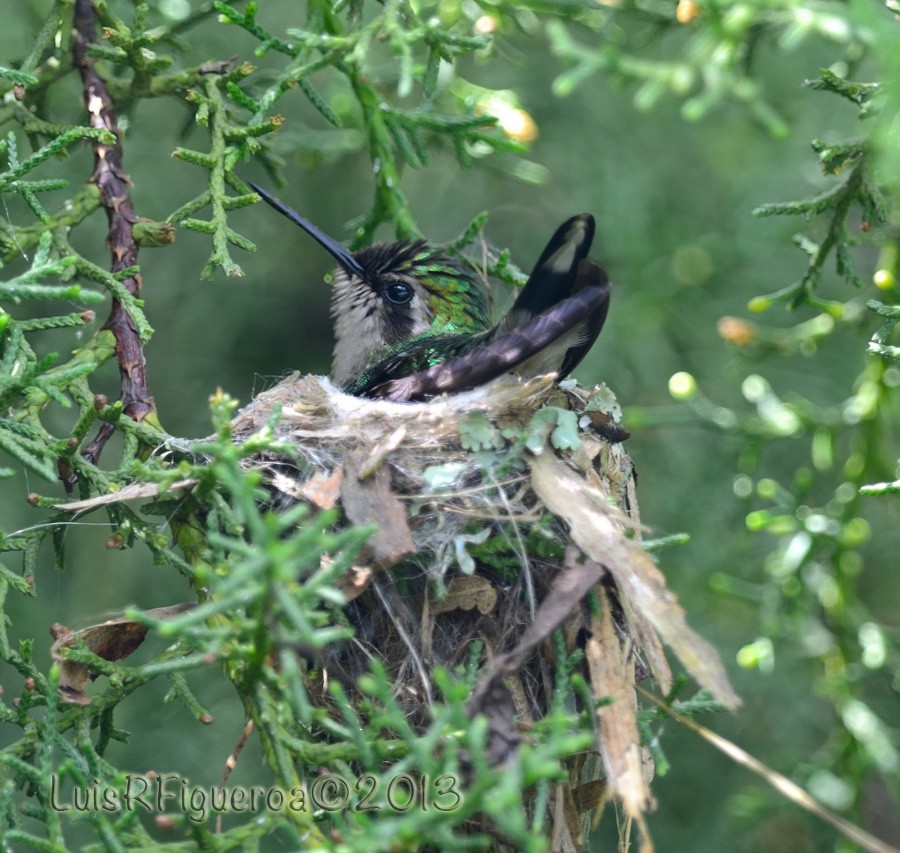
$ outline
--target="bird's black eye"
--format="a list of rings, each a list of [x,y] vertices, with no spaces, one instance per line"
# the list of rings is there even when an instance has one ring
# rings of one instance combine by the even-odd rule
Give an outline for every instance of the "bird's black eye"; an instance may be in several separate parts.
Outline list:
[[[388,301],[396,305],[404,305],[410,302],[413,296],[413,288],[408,284],[400,282],[396,282],[387,286],[383,292]]]

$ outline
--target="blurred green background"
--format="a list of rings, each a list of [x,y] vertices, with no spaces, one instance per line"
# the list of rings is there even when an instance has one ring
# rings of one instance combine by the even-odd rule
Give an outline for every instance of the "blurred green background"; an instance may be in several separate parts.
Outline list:
[[[577,212],[592,211],[599,225],[593,256],[607,267],[615,284],[611,314],[600,340],[575,374],[584,383],[607,382],[625,408],[643,521],[655,537],[686,531],[690,542],[661,552],[660,564],[697,630],[717,646],[745,703],[739,714],[702,720],[770,765],[852,812],[874,831],[898,841],[896,762],[880,767],[849,737],[828,694],[819,613],[782,603],[766,562],[778,537],[747,530],[746,515],[767,504],[751,487],[764,477],[789,486],[797,468],[811,468],[809,434],[755,443],[740,432],[716,430],[673,402],[666,386],[673,373],[689,371],[710,401],[743,415],[754,412],[740,391],[747,376],[763,374],[779,398],[803,397],[820,406],[840,406],[866,365],[865,341],[878,324],[869,315],[843,325],[808,353],[749,355],[721,340],[716,323],[724,316],[747,317],[747,301],[798,279],[806,264],[790,237],[806,223],[783,218],[753,219],[750,212],[761,203],[813,196],[834,182],[819,173],[809,140],[845,140],[859,132],[854,105],[800,85],[842,54],[833,42],[813,35],[788,50],[760,43],[752,72],[788,129],[778,138],[743,105],[727,100],[695,122],[684,120],[679,99],[666,93],[649,110],[635,108],[635,87],[596,73],[564,98],[552,86],[564,69],[535,17],[533,28],[502,23],[492,52],[459,62],[459,76],[488,89],[514,89],[539,132],[524,159],[511,154],[489,155],[463,171],[450,150],[434,151],[428,168],[403,172],[403,186],[422,231],[437,243],[455,238],[480,210],[491,212],[484,235],[527,270],[559,222]],[[157,331],[146,350],[150,383],[166,431],[194,438],[209,432],[207,397],[220,387],[244,402],[292,369],[326,374],[332,341],[324,276],[332,263],[316,244],[263,206],[232,213],[232,223],[259,246],[256,254],[237,257],[246,277],[200,281],[209,238],[180,229],[174,246],[140,253],[147,316]],[[840,849],[835,833],[789,805],[694,735],[670,722],[662,742],[673,768],[653,785],[660,806],[649,821],[662,851]],[[68,528],[66,570],[56,571],[49,551],[40,555],[38,599],[14,602],[12,637],[44,636],[53,621],[80,628],[134,603],[145,609],[186,599],[183,580],[140,549],[107,552],[108,527],[91,515]],[[369,210],[373,191],[371,166],[344,90],[326,75],[316,83],[335,108],[350,107],[348,127],[332,130],[297,91],[280,102],[287,121],[272,143],[284,159],[282,198],[328,232],[349,241],[348,222]],[[176,764],[197,783],[214,784],[242,727],[241,709],[224,680],[214,671],[195,692],[216,717],[215,725],[202,729],[151,686],[122,707],[118,724],[134,733],[131,746],[112,745],[109,758],[139,771]],[[125,161],[138,214],[160,220],[204,188],[202,171],[170,158],[176,145],[205,148],[205,135],[182,104],[158,99],[126,115]],[[862,508],[873,535],[857,549],[862,561],[855,588],[874,622],[898,633],[900,522],[896,499],[870,500]],[[896,652],[877,667],[846,672],[883,721],[898,724]],[[231,56],[253,60],[255,41],[235,27],[208,25],[185,36],[192,61]],[[14,66],[50,3],[15,0],[0,31],[0,64]],[[23,472],[2,485],[0,525],[12,531],[41,521],[24,497],[35,486]],[[653,35],[625,15],[614,23],[630,38],[643,34],[646,57],[678,55],[687,34],[677,31]],[[817,471],[805,503],[815,507],[830,501],[852,440],[839,435],[831,469]],[[861,249],[857,256],[866,287],[857,295],[829,271],[821,293],[837,300],[872,297],[877,251]],[[105,266],[104,217],[97,215],[78,235],[78,249]],[[91,152],[86,145],[52,168],[79,186],[91,172]],[[298,17],[294,1],[261,2],[260,20],[276,32]],[[73,80],[53,93],[55,112],[74,123],[82,121],[79,91]],[[806,307],[791,315],[777,306],[755,322],[784,329],[817,314]],[[231,781],[252,784],[260,767],[251,744]],[[758,665],[738,652],[765,636],[773,649]],[[241,176],[273,186],[258,164],[246,163]],[[68,331],[46,337],[47,349],[71,347]],[[12,200],[0,215],[21,222],[25,206]],[[597,849],[613,849],[613,826],[598,834]],[[896,436],[884,435],[886,463],[896,460]],[[117,371],[107,365],[107,394],[117,397]],[[852,70],[860,80],[876,72],[871,61]],[[584,44],[598,36],[573,29]],[[382,64],[388,82],[392,66],[387,54]],[[0,683],[15,678],[0,668]]]

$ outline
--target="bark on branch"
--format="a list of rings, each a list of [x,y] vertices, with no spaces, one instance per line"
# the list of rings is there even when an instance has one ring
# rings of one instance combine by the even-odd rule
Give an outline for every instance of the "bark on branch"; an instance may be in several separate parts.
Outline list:
[[[116,136],[116,142],[110,146],[94,140],[94,170],[90,180],[99,187],[102,207],[106,210],[109,225],[107,243],[112,255],[111,272],[117,273],[137,264],[138,246],[133,234],[133,227],[136,220],[129,191],[129,179],[123,168],[122,136],[105,82],[97,72],[87,50],[96,37],[96,11],[92,0],[76,0],[74,17],[73,60],[82,80],[84,101],[89,114],[90,126],[107,130]],[[114,298],[105,327],[113,332],[116,342],[116,355],[120,371],[121,395],[125,414],[137,421],[142,421],[157,410],[148,386],[142,342],[131,316],[120,301]],[[114,430],[108,425],[104,425],[97,437],[85,449],[84,455],[93,462]],[[134,297],[140,294],[141,277],[133,274],[121,282]]]

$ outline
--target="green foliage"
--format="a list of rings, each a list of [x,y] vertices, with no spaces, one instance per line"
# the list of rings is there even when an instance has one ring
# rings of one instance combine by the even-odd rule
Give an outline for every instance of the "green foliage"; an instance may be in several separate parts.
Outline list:
[[[829,254],[834,253],[837,272],[853,287],[860,287],[861,283],[851,249],[859,241],[849,236],[847,222],[855,203],[861,208],[864,236],[874,228],[880,228],[887,223],[887,201],[876,181],[874,161],[871,142],[856,142],[844,144],[827,144],[817,140],[812,143],[824,174],[837,175],[846,171],[847,175],[833,187],[811,200],[764,205],[753,212],[758,216],[783,215],[800,215],[808,218],[828,216],[825,236],[817,243],[803,235],[796,235],[795,243],[810,258],[808,268],[797,283],[768,295],[754,298],[749,305],[751,311],[763,311],[776,301],[786,301],[793,307],[805,302],[840,317],[842,305],[818,299],[814,294]],[[878,84],[861,84],[843,80],[826,68],[818,80],[807,82],[810,88],[841,95],[859,107],[861,120],[878,113],[872,103],[878,91]],[[887,242],[881,237],[886,247],[893,238],[889,237]]]
[[[82,403],[82,427],[84,432],[96,413],[92,398],[88,398],[87,377],[96,367],[98,361],[109,357],[113,352],[98,345],[90,352],[77,354],[64,364],[56,365],[57,357],[54,353],[38,359],[26,335],[50,329],[82,326],[93,319],[92,311],[17,321],[0,307],[0,344],[2,351],[0,362],[0,401],[5,411],[15,411],[15,417],[2,419],[0,426],[0,447],[33,472],[52,483],[58,477],[53,463],[60,451],[61,442],[44,429],[40,419],[41,409],[51,400],[68,408],[72,406],[71,396],[79,395]],[[41,284],[45,279],[63,279],[78,263],[73,254],[54,260],[50,260],[51,232],[44,232],[29,270],[14,278],[0,284],[0,300],[12,306],[24,301],[77,300],[87,304],[103,301],[102,294],[84,289],[78,284],[56,286]]]
[[[895,326],[900,319],[900,310],[897,306],[884,304],[876,300],[870,300],[867,304],[868,308],[884,319],[883,325],[875,332],[869,344],[869,350],[888,360],[895,361],[900,360],[900,348],[887,343],[891,338]]]
[[[554,52],[570,67],[554,81],[555,92],[564,96],[599,72],[620,80],[639,84],[634,97],[635,106],[642,110],[652,109],[667,93],[683,99],[682,114],[689,122],[701,119],[711,110],[732,100],[746,105],[753,117],[775,135],[784,136],[788,131],[788,123],[769,102],[764,88],[753,72],[755,60],[768,43],[776,43],[781,50],[793,50],[811,36],[823,36],[843,47],[848,56],[856,56],[875,39],[870,29],[843,13],[839,5],[827,3],[812,5],[801,0],[783,0],[773,3],[760,0],[732,4],[710,0],[679,0],[676,7],[647,0],[633,0],[619,14],[613,2],[600,9],[577,8],[573,16],[596,34],[604,33],[627,16],[630,27],[588,46],[575,39],[563,22],[554,22],[548,29]],[[641,44],[650,35],[659,46],[674,38],[680,42],[676,58],[657,58]]]
[[[740,435],[742,451],[733,485],[735,495],[749,505],[745,520],[747,530],[770,537],[763,577],[751,587],[734,572],[720,572],[712,579],[716,592],[760,603],[760,636],[738,651],[737,662],[745,668],[772,673],[780,655],[801,647],[817,672],[817,690],[833,705],[836,724],[828,742],[807,762],[802,774],[813,792],[834,806],[859,808],[862,780],[879,775],[896,785],[900,761],[894,742],[896,733],[879,700],[882,683],[898,677],[896,645],[867,602],[862,583],[868,543],[891,534],[872,527],[873,497],[894,494],[897,481],[872,484],[873,479],[897,477],[897,388],[896,347],[892,343],[897,307],[851,294],[843,299],[823,299],[817,292],[827,283],[826,262],[833,256],[836,273],[854,291],[865,285],[856,257],[862,247],[877,246],[880,252],[872,281],[895,301],[900,197],[888,170],[897,156],[896,140],[883,129],[897,120],[897,86],[854,82],[826,68],[818,79],[806,81],[807,88],[849,101],[859,110],[861,138],[847,143],[812,141],[822,172],[838,181],[813,199],[765,204],[754,211],[755,216],[794,215],[811,222],[822,236],[795,235],[794,242],[808,258],[807,268],[796,283],[750,300],[748,310],[762,313],[777,302],[823,312],[787,328],[764,328],[736,318],[723,318],[720,335],[758,361],[740,388],[750,412],[714,404],[688,373],[672,378],[670,392],[687,407],[678,410],[632,411],[628,424],[697,420],[712,428]],[[797,355],[812,357],[835,335],[847,329],[871,338],[867,349],[881,358],[865,360],[847,398],[822,406],[795,390],[781,396],[762,373],[775,367],[774,360]],[[789,470],[778,464],[779,447],[787,442],[805,448],[804,458],[795,452]],[[894,45],[881,57],[883,73],[889,73],[898,33],[888,31],[881,46]],[[872,311],[880,317],[881,329],[866,332]],[[839,789],[826,787],[837,778]]]
[[[313,84],[313,76],[326,69],[341,79],[352,94],[368,143],[377,186],[372,211],[357,228],[357,243],[369,242],[377,226],[386,221],[394,225],[399,237],[420,236],[401,186],[398,159],[414,168],[428,165],[426,134],[449,141],[463,166],[472,162],[468,147],[479,143],[493,150],[522,150],[520,146],[494,131],[495,116],[475,114],[456,97],[451,114],[438,113],[438,70],[442,61],[452,63],[459,55],[487,47],[488,37],[465,37],[402,4],[391,2],[364,25],[354,13],[344,22],[325,1],[309,2],[305,28],[288,28],[284,38],[272,34],[257,22],[255,2],[240,13],[222,1],[213,5],[225,21],[246,31],[261,43],[255,52],[258,59],[275,52],[288,60],[263,89],[248,93],[238,83],[253,70],[249,63],[219,77],[208,76],[202,95],[193,89],[190,98],[199,105],[197,121],[210,127],[211,147],[208,154],[180,149],[175,156],[210,170],[209,189],[173,214],[170,221],[213,235],[215,248],[203,275],[208,278],[218,266],[229,275],[240,275],[240,269],[228,256],[227,243],[252,251],[254,246],[226,226],[226,212],[253,201],[248,188],[232,173],[235,164],[258,152],[274,174],[275,164],[266,154],[262,137],[281,125],[282,117],[271,112],[281,98],[297,86],[327,123],[338,129],[357,118],[337,112]],[[407,99],[417,85],[422,95],[418,108],[406,109],[388,105],[369,80],[374,45],[384,41],[397,61],[397,97]],[[196,220],[189,215],[209,203],[212,207],[211,221]],[[236,107],[250,114],[243,125],[235,124],[228,115]],[[241,194],[237,197],[225,197],[225,183]]]
[[[471,556],[483,564],[500,572],[511,581],[515,579],[521,560],[518,554],[511,552],[509,542],[514,533],[504,530],[502,534],[489,537],[469,546],[468,550]],[[531,526],[521,534],[521,547],[528,557],[534,559],[561,560],[566,547],[554,530],[553,517],[546,514],[541,520]]]

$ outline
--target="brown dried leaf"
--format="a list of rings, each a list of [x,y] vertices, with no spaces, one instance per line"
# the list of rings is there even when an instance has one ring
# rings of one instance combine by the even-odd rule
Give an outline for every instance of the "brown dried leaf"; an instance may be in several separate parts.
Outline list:
[[[671,647],[687,670],[723,704],[734,710],[741,702],[731,686],[716,650],[687,625],[684,612],[673,593],[666,587],[665,578],[638,544],[626,538],[624,530],[628,518],[607,503],[602,494],[553,454],[545,453],[529,460],[532,472],[532,483],[536,493],[550,511],[567,520],[573,540],[589,558],[603,564],[615,578],[626,613],[636,614],[657,632],[665,643]],[[645,645],[643,649],[653,663],[654,651]]]
[[[624,597],[621,602],[631,637],[642,654],[640,663],[645,664],[662,693],[667,694],[671,691],[673,682],[672,673],[661,642],[656,632],[640,612],[635,611],[630,598]]]
[[[600,750],[606,781],[612,794],[621,800],[627,814],[635,818],[652,806],[652,798],[642,772],[640,740],[637,725],[634,691],[634,659],[619,642],[612,616],[612,605],[608,594],[604,591],[604,603],[600,613],[592,615],[591,626],[592,636],[587,640],[585,651],[593,691],[596,698],[610,697],[613,701],[598,708]]]
[[[562,853],[575,853],[584,849],[582,819],[575,805],[571,787],[566,784],[557,784],[555,788],[554,803],[554,816],[551,822],[552,834],[550,841],[550,849]]]
[[[416,549],[408,523],[406,509],[391,490],[390,468],[381,466],[371,476],[361,480],[361,472],[365,464],[357,455],[347,457],[345,461],[345,475],[341,488],[342,505],[349,520],[356,525],[375,524],[379,527],[366,546],[376,567],[383,570],[391,567],[405,556],[414,553]]]
[[[449,584],[445,597],[431,602],[431,611],[435,615],[456,610],[471,610],[476,608],[482,614],[490,613],[495,607],[497,600],[497,589],[485,578],[474,575],[458,575],[453,578]]]
[[[51,657],[60,669],[60,674],[58,690],[61,698],[65,701],[86,705],[91,701],[84,693],[88,681],[96,677],[88,665],[65,659],[61,649],[74,646],[81,640],[92,653],[108,661],[117,661],[130,656],[143,642],[149,629],[147,625],[122,617],[72,632],[55,625],[52,632],[56,640],[51,648]],[[146,615],[158,620],[171,619],[197,606],[193,601],[146,611]]]
[[[351,566],[347,571],[338,578],[336,584],[343,594],[348,602],[353,600],[363,593],[368,586],[374,574],[372,570],[367,567]]]
[[[572,793],[575,809],[579,815],[601,808],[609,798],[608,784],[605,779],[594,779],[582,784],[575,788]]]
[[[319,509],[326,510],[335,506],[341,494],[341,489],[344,479],[344,472],[343,467],[337,467],[332,473],[327,475],[323,472],[318,470],[299,488],[299,494]]]
[[[513,759],[523,738],[515,722],[517,710],[513,694],[500,677],[486,683],[481,700],[482,707],[477,709],[487,717],[488,729],[485,756],[490,767],[496,767]]]

